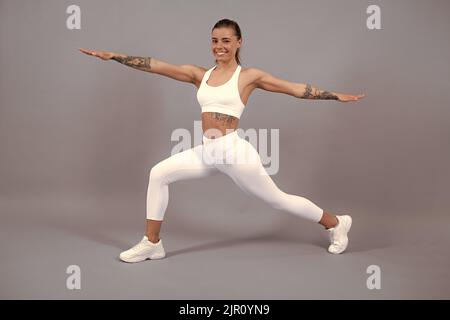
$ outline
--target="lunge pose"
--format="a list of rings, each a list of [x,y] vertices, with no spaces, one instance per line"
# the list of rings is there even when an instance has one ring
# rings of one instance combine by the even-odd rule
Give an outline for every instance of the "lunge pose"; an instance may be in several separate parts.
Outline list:
[[[205,177],[220,172],[228,175],[246,194],[259,198],[274,208],[288,212],[302,218],[322,225],[328,230],[330,239],[329,252],[335,254],[342,253],[348,246],[348,234],[353,220],[349,215],[335,215],[325,211],[311,201],[301,196],[285,193],[277,187],[263,166],[258,153],[252,145],[237,134],[238,123],[251,93],[257,88],[273,92],[284,93],[297,98],[306,99],[336,100],[342,102],[357,101],[365,96],[344,94],[321,90],[309,84],[295,83],[277,78],[268,73],[256,68],[241,68],[239,52],[242,42],[241,30],[237,22],[227,19],[222,19],[213,26],[211,36],[211,48],[216,64],[208,69],[195,65],[174,65],[152,57],[140,57],[110,52],[89,50],[80,48],[81,52],[106,60],[113,60],[136,69],[169,77],[176,80],[191,83],[197,88],[197,98],[201,108],[202,127],[203,133],[202,144],[173,155],[157,164],[150,170],[147,194],[146,233],[139,243],[120,254],[120,259],[127,262],[137,262],[149,259],[160,259],[165,257],[160,231],[169,199],[169,184],[181,180]]]

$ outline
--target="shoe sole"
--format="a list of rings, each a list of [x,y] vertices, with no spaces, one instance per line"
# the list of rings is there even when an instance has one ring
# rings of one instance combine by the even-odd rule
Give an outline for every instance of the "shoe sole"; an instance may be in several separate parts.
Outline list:
[[[142,262],[148,260],[157,260],[165,258],[165,254],[163,255],[158,255],[150,257],[141,258],[129,259],[125,259],[121,257],[119,257],[121,261],[129,263],[133,263]]]

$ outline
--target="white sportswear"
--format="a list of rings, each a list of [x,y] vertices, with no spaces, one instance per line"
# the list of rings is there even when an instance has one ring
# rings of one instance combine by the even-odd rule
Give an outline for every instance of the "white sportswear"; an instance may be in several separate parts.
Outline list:
[[[238,89],[238,81],[241,67],[239,64],[230,79],[225,84],[218,86],[210,86],[207,82],[209,79],[211,72],[217,67],[215,66],[205,72],[200,86],[197,92],[197,99],[201,107],[202,112],[216,112],[233,116],[237,118],[240,118],[245,106],[240,97]]]
[[[155,165],[150,172],[147,194],[147,219],[162,221],[168,204],[169,194],[168,185],[177,181],[205,177],[220,172],[227,175],[246,193],[264,201],[274,208],[286,211],[314,222],[320,222],[324,211],[308,199],[281,191],[275,184],[262,165],[259,154],[252,144],[238,135],[236,130],[223,136],[213,139],[203,136],[203,143],[192,148],[173,155]],[[238,88],[238,82],[241,66],[238,65],[231,78],[223,85],[216,87],[211,87],[206,83],[211,73],[216,66],[205,72],[197,94],[198,100],[202,108],[202,112],[217,112],[240,117],[245,107],[241,100]]]

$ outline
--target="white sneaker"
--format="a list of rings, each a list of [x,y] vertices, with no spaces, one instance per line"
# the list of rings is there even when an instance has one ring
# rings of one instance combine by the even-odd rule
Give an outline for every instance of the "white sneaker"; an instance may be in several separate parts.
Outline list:
[[[153,260],[157,259],[161,259],[165,257],[165,252],[163,246],[161,238],[157,244],[153,243],[148,240],[147,236],[144,236],[142,240],[137,244],[128,250],[124,251],[120,255],[120,259],[123,261],[132,263],[136,262],[140,262],[149,259]]]
[[[347,215],[343,215],[341,216],[336,216],[338,220],[338,225],[333,228],[328,229],[329,233],[330,241],[331,243],[327,251],[334,254],[339,254],[345,251],[347,247],[348,243],[348,239],[347,234],[350,229],[352,224],[352,220],[351,216]]]

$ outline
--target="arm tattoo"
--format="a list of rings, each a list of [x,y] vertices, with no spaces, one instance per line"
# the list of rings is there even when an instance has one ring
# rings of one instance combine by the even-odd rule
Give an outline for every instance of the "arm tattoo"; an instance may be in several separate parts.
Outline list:
[[[141,70],[146,71],[150,71],[151,69],[151,57],[143,57],[128,56],[124,57],[113,57],[112,59],[117,61],[118,62],[131,67]]]
[[[301,98],[308,99],[312,99],[312,96],[313,98],[311,91],[312,93],[312,89],[310,84],[306,84],[306,86],[305,91],[301,97]]]
[[[313,93],[313,88],[310,84],[306,84],[305,91],[300,98],[309,99],[313,99],[332,100],[338,100],[338,97],[334,94],[330,92],[326,91],[322,91],[315,88]]]

